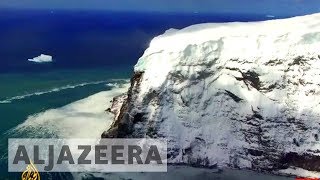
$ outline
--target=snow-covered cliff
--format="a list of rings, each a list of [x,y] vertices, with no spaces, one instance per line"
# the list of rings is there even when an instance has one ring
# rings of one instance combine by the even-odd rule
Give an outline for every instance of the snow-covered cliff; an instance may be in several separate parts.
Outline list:
[[[320,14],[280,20],[273,20],[264,22],[204,24],[191,26],[181,30],[170,29],[164,34],[153,39],[149,47],[138,61],[128,94],[111,128],[102,135],[102,137],[142,137],[163,138],[168,140],[168,155],[171,163],[183,163],[199,166],[223,166],[261,170],[276,170],[292,168],[299,168],[311,171],[320,171]]]

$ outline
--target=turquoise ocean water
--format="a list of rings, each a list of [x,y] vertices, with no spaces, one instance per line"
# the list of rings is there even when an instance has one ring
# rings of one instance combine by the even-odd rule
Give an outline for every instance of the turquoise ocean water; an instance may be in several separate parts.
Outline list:
[[[47,72],[40,72],[34,73],[30,72],[22,73],[0,74],[0,80],[5,85],[1,87],[0,104],[1,123],[0,130],[1,135],[0,142],[0,152],[2,156],[0,162],[0,179],[19,179],[21,173],[7,173],[7,144],[8,138],[42,138],[59,137],[59,133],[46,132],[48,128],[45,123],[40,126],[30,126],[18,132],[15,128],[26,121],[30,116],[39,114],[45,112],[50,109],[58,109],[66,105],[94,94],[104,91],[110,90],[116,86],[126,83],[131,74],[131,67],[117,68],[109,68],[96,68],[72,70],[58,70]],[[68,174],[63,174],[63,176],[68,176]],[[106,99],[106,105],[108,100]],[[47,177],[53,177],[51,175]],[[89,119],[88,124],[90,123]]]

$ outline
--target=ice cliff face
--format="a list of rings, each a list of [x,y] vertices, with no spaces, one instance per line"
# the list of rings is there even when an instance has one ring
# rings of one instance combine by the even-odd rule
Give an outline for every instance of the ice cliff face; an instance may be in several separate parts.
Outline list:
[[[103,137],[147,137],[168,139],[168,156],[171,163],[184,163],[199,166],[224,166],[262,170],[277,170],[295,167],[313,171],[320,171],[320,18],[320,13],[308,16],[262,22],[244,23],[206,24],[195,25],[181,30],[170,30],[160,36],[153,39],[150,45],[135,67],[135,73],[131,81],[131,86],[125,99],[112,127],[101,136]]]

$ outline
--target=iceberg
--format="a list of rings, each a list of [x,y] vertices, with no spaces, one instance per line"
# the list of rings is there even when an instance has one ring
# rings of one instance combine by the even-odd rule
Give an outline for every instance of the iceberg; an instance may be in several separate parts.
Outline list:
[[[52,56],[43,54],[42,54],[39,56],[35,57],[31,59],[28,59],[28,61],[38,63],[48,63],[53,61],[53,60]]]

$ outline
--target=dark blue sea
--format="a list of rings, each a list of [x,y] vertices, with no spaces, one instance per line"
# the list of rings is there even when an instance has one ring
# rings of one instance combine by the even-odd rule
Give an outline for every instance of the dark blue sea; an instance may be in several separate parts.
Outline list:
[[[170,27],[180,29],[193,24],[212,22],[257,21],[271,19],[265,15],[210,14],[203,14],[193,13],[187,14],[165,13],[157,13],[86,11],[21,10],[14,10],[0,9],[0,122],[0,144],[2,157],[0,164],[0,179],[20,179],[20,173],[7,173],[7,162],[6,155],[8,138],[19,138],[48,137],[57,137],[64,138],[70,128],[52,117],[48,118],[51,113],[64,107],[74,102],[103,91],[110,91],[116,86],[127,83],[132,73],[133,67],[148,46],[153,37],[161,34]],[[38,63],[27,61],[39,55],[45,54],[53,56],[53,61],[49,63]],[[57,176],[46,175],[42,176],[53,179],[73,179],[69,173]],[[88,120],[87,125],[95,123]],[[59,113],[51,116],[61,116]],[[78,127],[76,120],[74,127]],[[60,127],[54,126],[58,123]],[[106,102],[111,100],[106,98]],[[41,131],[49,131],[49,133]]]

